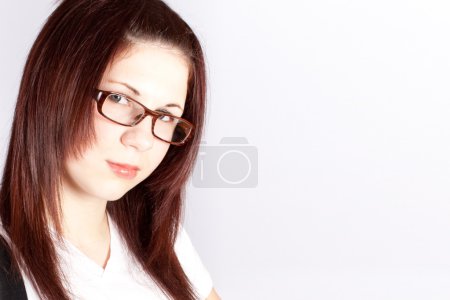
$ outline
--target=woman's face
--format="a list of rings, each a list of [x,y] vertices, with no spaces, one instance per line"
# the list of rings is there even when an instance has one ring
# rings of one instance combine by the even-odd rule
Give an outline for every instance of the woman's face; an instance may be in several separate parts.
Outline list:
[[[63,197],[67,196],[85,199],[117,200],[152,173],[165,156],[170,145],[154,137],[151,131],[151,116],[147,117],[134,127],[128,127],[117,124],[105,118],[99,114],[96,108],[96,103],[93,99],[93,109],[95,109],[95,124],[96,141],[93,147],[86,150],[82,158],[78,160],[71,159],[66,162],[66,171],[63,177]],[[151,110],[165,109],[177,116],[181,116],[185,106],[189,69],[187,61],[179,50],[148,42],[134,44],[130,49],[111,62],[104,74],[98,89],[117,92],[137,100]],[[112,163],[132,165],[140,168],[135,174],[113,164]],[[171,103],[177,104],[182,108],[165,106]]]

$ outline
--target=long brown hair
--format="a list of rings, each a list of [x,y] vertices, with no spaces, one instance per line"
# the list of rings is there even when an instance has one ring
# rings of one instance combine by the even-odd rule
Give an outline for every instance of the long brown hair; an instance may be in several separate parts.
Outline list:
[[[71,156],[78,157],[96,140],[93,124],[92,93],[99,83],[108,64],[117,54],[126,49],[136,40],[160,42],[181,50],[190,60],[190,70],[187,97],[183,117],[195,124],[194,136],[183,146],[179,147],[171,145],[164,159],[151,175],[124,195],[120,200],[107,202],[107,211],[116,223],[132,254],[168,297],[175,299],[195,299],[196,295],[174,252],[174,243],[182,216],[186,183],[193,170],[203,129],[205,110],[206,84],[204,58],[200,44],[192,30],[177,13],[160,0],[63,0],[49,17],[38,36],[29,54],[24,70],[16,105],[0,193],[0,219],[13,245],[12,260],[16,269],[23,269],[42,298],[51,300],[71,299],[64,286],[55,248],[49,230],[48,215],[60,237],[62,233],[59,189],[64,162]]]

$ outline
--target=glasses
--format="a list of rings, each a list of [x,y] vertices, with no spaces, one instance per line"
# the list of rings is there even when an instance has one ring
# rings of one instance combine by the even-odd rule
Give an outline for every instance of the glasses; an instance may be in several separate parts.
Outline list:
[[[183,145],[192,135],[194,125],[188,121],[182,118],[174,116],[168,112],[162,112],[150,110],[142,104],[135,100],[129,97],[119,93],[100,90],[96,89],[94,98],[97,102],[97,109],[100,114],[111,121],[124,126],[132,127],[138,124],[148,115],[152,117],[152,134],[157,138],[165,142],[178,146]]]

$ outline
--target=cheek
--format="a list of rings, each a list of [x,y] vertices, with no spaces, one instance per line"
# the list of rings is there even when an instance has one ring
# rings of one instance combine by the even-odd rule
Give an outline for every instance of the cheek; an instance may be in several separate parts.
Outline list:
[[[162,142],[158,140],[154,142],[153,147],[146,155],[147,156],[146,163],[145,171],[141,173],[143,173],[144,178],[148,177],[160,164],[167,154],[170,145],[164,142]]]
[[[158,162],[158,164],[162,161],[167,154],[168,150],[170,146],[170,144],[163,142],[159,142],[158,152],[160,153],[160,158]]]
[[[111,146],[120,141],[121,133],[122,135],[122,129],[120,125],[114,124],[100,115],[98,115],[94,121],[94,127],[97,147],[103,148],[106,147],[110,148]]]

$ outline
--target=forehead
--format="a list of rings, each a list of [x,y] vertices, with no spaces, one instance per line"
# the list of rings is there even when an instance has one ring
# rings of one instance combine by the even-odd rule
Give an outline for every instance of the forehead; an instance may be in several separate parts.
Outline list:
[[[120,53],[110,62],[103,75],[101,82],[102,87],[107,87],[116,91],[130,93],[117,83],[120,82],[125,83],[138,91],[140,95],[132,95],[142,101],[142,103],[150,108],[171,103],[177,103],[183,108],[186,96],[190,64],[189,61],[179,49],[158,43],[150,42],[134,42],[125,50]]]

